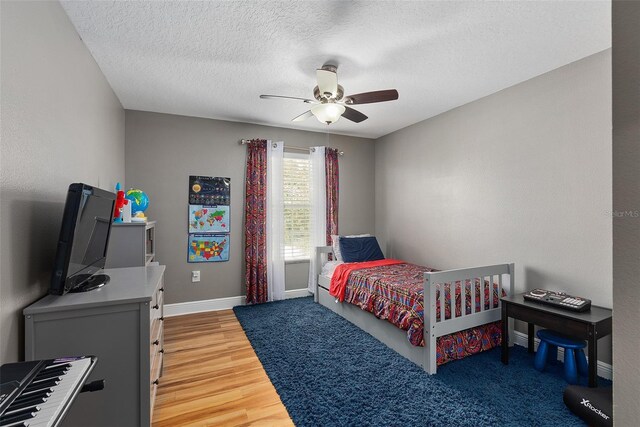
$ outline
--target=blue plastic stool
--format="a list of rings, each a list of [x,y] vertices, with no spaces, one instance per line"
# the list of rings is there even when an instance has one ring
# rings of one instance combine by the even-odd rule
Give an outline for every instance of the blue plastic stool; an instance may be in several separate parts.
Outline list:
[[[534,363],[535,368],[540,371],[544,370],[547,361],[557,360],[557,348],[560,347],[564,348],[564,378],[570,384],[576,384],[578,379],[578,372],[582,375],[588,375],[588,366],[584,351],[586,345],[585,341],[575,340],[551,330],[539,330],[537,333],[540,342]]]

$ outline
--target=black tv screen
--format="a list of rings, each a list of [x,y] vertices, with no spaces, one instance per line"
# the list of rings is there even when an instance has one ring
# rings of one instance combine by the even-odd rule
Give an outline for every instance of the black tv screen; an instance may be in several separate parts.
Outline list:
[[[97,272],[104,268],[115,205],[116,195],[111,192],[80,183],[70,184],[66,200],[49,293],[59,295],[72,291],[87,291],[106,284],[108,277],[103,275],[96,276]]]

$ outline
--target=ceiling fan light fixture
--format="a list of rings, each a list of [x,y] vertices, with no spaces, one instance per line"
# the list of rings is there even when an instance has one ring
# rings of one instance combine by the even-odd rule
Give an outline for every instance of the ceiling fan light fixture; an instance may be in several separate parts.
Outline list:
[[[314,106],[311,110],[313,114],[321,123],[330,124],[335,122],[339,120],[339,119],[346,110],[345,106],[339,104],[333,103],[325,103]]]
[[[311,109],[293,118],[292,122],[301,122],[314,115],[320,122],[328,125],[337,121],[342,117],[354,123],[360,123],[367,119],[366,115],[351,107],[352,105],[376,103],[390,101],[398,99],[398,91],[394,89],[372,91],[345,96],[343,87],[338,84],[337,73],[337,65],[326,64],[321,68],[316,70],[316,77],[317,85],[313,88],[314,99],[309,99],[276,95],[259,95],[263,99],[281,98],[297,100],[314,105]]]

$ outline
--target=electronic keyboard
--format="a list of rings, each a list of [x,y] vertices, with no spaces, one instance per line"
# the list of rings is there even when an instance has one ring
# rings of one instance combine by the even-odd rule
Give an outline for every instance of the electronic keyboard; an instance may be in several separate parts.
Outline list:
[[[62,420],[78,393],[84,391],[83,387],[86,380],[93,369],[97,360],[95,356],[54,359],[6,364],[0,367],[0,427],[7,427],[27,426],[32,427],[57,426]],[[105,382],[99,381],[97,387],[94,383],[85,391],[92,391],[102,389]]]
[[[591,300],[585,298],[568,295],[564,293],[541,289],[535,289],[525,293],[523,296],[525,300],[536,302],[558,308],[572,311],[581,312],[590,310],[591,304]]]

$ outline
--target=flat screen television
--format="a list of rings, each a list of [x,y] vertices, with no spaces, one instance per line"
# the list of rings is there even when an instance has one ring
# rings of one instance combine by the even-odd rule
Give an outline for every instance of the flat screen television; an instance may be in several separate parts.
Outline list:
[[[108,283],[109,277],[103,274],[97,274],[105,265],[108,245],[116,198],[114,193],[80,183],[74,183],[69,186],[66,200],[49,293],[57,295],[62,295],[68,292],[82,292],[95,289]]]

